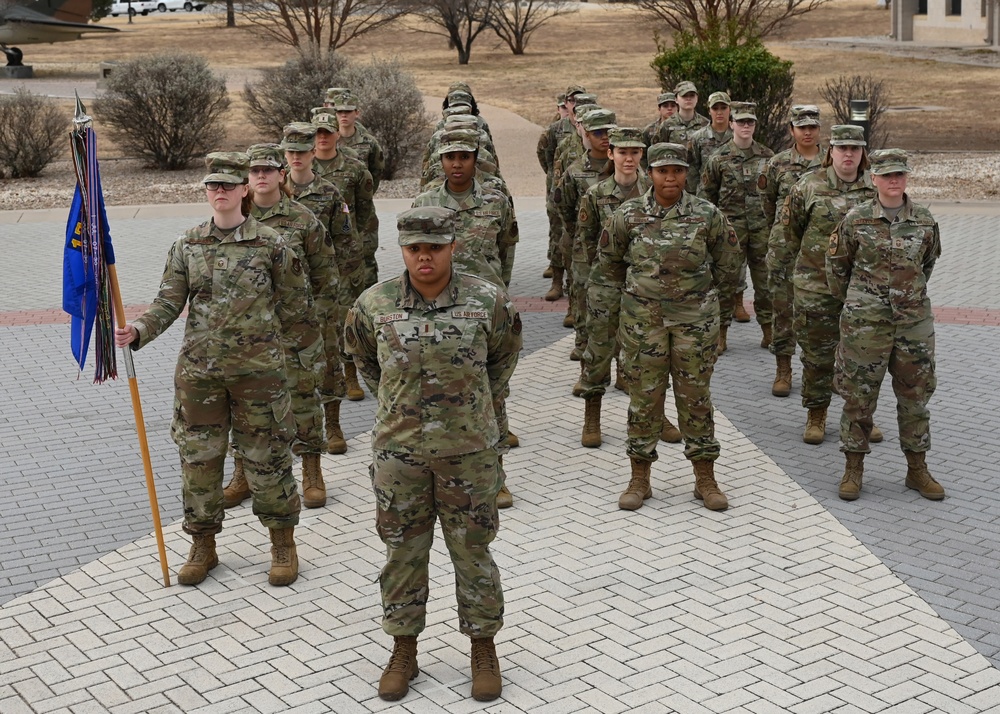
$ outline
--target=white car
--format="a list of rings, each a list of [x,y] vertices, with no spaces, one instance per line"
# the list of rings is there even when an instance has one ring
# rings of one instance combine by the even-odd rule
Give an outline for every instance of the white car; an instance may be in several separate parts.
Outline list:
[[[130,15],[134,16],[138,14],[147,15],[151,12],[157,10],[157,2],[154,0],[133,0],[131,3],[127,2],[116,2],[112,4],[109,14],[113,17],[120,15]]]
[[[150,4],[154,6],[159,12],[173,12],[177,10],[183,10],[189,12],[196,10],[201,11],[207,3],[200,0],[151,0]]]

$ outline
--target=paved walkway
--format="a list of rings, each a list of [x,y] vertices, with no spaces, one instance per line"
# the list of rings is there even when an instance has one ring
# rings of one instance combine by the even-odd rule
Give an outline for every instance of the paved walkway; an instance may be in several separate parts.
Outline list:
[[[515,499],[495,548],[506,590],[506,625],[498,639],[505,680],[504,699],[489,706],[469,699],[467,642],[456,630],[451,569],[439,539],[432,560],[432,612],[420,645],[421,674],[407,699],[393,706],[376,698],[375,684],[388,653],[389,638],[380,631],[376,578],[384,553],[372,527],[367,443],[374,400],[344,404],[349,454],[323,458],[331,495],[328,507],[304,512],[298,531],[302,576],[287,590],[267,586],[267,538],[248,507],[233,510],[219,539],[221,564],[199,588],[162,587],[125,383],[95,386],[72,367],[60,305],[59,271],[64,212],[1,215],[7,279],[0,295],[0,344],[4,413],[0,421],[0,712],[544,712],[1000,712],[1000,578],[997,573],[1000,502],[995,491],[1000,400],[993,389],[1000,297],[995,206],[937,206],[945,249],[930,286],[938,309],[939,389],[932,403],[935,443],[928,460],[950,495],[934,504],[903,488],[903,463],[889,402],[876,415],[888,438],[868,459],[864,497],[848,505],[835,497],[841,462],[832,425],[825,445],[810,448],[799,439],[805,415],[797,400],[770,397],[773,364],[753,325],[736,325],[712,385],[723,452],[717,471],[733,506],[722,514],[706,512],[691,496],[692,476],[679,447],[664,445],[654,471],[654,498],[635,514],[616,509],[617,495],[627,481],[624,394],[610,393],[604,409],[605,445],[596,451],[578,446],[583,403],[569,396],[577,366],[567,360],[572,338],[560,323],[565,303],[544,304],[545,213],[539,199],[517,200],[522,235],[511,292],[524,311],[526,347],[512,384],[511,421],[523,443],[505,462]],[[169,438],[173,367],[182,330],[179,324],[136,356],[172,574],[185,558],[175,448]],[[154,295],[168,243],[205,213],[201,206],[113,209],[111,218],[125,301],[137,309]],[[378,254],[384,276],[402,269],[394,247]],[[384,227],[405,203],[384,201],[378,206]]]

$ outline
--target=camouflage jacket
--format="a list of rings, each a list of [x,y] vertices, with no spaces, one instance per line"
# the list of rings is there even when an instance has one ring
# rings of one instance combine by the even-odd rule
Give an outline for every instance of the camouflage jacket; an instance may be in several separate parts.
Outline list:
[[[446,183],[436,189],[422,193],[414,199],[413,206],[442,206],[456,211],[456,238],[453,262],[456,271],[476,276],[492,282],[500,288],[505,288],[505,278],[509,278],[514,251],[509,249],[518,241],[517,228],[512,219],[511,208],[505,196],[497,192],[485,188],[475,180],[471,194],[460,202],[448,191]]]
[[[701,180],[702,171],[712,153],[732,139],[732,130],[727,128],[720,136],[709,124],[691,133],[687,141],[689,170],[687,179],[686,190],[692,193],[696,193]]]
[[[355,122],[355,133],[350,137],[341,136],[338,145],[354,151],[361,162],[365,164],[373,180],[373,192],[377,192],[381,181],[385,165],[385,158],[382,148],[373,134],[359,122]]]
[[[631,187],[624,187],[618,184],[612,175],[589,188],[580,201],[576,225],[576,234],[573,244],[572,260],[593,265],[596,258],[599,238],[602,230],[612,215],[624,201],[643,195],[650,188],[650,181],[643,172],[639,171],[636,182]]]
[[[316,215],[333,241],[338,265],[338,272],[341,277],[352,275],[361,265],[363,260],[362,243],[359,234],[354,228],[349,206],[344,200],[340,190],[332,183],[322,178],[314,171],[314,178],[309,184],[301,185],[290,182],[293,198]]]
[[[434,132],[428,141],[421,159],[421,172],[426,182],[426,177],[432,169],[432,165],[436,163],[440,166],[440,157],[438,150],[440,147],[440,140],[445,131],[443,128]],[[485,131],[479,130],[479,146],[489,151],[492,157],[496,160],[496,150],[489,135]]]
[[[563,117],[550,124],[540,136],[536,149],[536,153],[540,164],[547,176],[547,183],[550,183],[555,163],[555,156],[557,148],[565,136],[576,131],[568,117]],[[547,189],[551,191],[551,185],[547,185]]]
[[[566,232],[571,238],[575,238],[579,206],[581,200],[591,186],[613,175],[614,171],[614,162],[607,158],[603,167],[600,171],[588,151],[569,166],[560,179],[553,192],[553,201],[562,216]]]
[[[782,231],[779,239],[769,241],[769,271],[783,280],[791,279],[795,289],[830,295],[826,271],[826,255],[831,235],[848,210],[858,204],[869,200],[875,195],[870,176],[866,171],[855,183],[847,184],[838,178],[832,166],[805,175],[790,189],[781,213]]]
[[[927,283],[941,251],[939,227],[930,212],[904,195],[904,207],[894,221],[890,221],[876,198],[853,207],[830,238],[827,263],[827,274],[831,294],[844,301],[843,316],[845,320],[886,324],[910,324],[933,318],[931,304],[927,292]]]
[[[691,135],[697,130],[710,124],[710,119],[696,112],[690,121],[683,120],[678,112],[660,124],[653,138],[653,143],[671,142],[686,145]]]
[[[323,161],[317,159],[313,160],[312,170],[326,180],[334,184],[339,190],[352,216],[352,230],[358,234],[358,240],[361,245],[361,233],[369,223],[375,210],[373,201],[374,183],[371,175],[363,163],[338,150],[337,156],[333,160]]]
[[[610,319],[619,310],[623,291],[639,298],[657,302],[661,307],[664,324],[678,324],[704,321],[707,315],[719,315],[719,303],[730,304],[737,284],[743,257],[738,238],[722,212],[710,203],[684,192],[679,201],[667,209],[656,203],[652,187],[643,196],[626,201],[614,213],[601,234],[596,261],[591,271],[588,305],[592,318],[595,313]]]
[[[556,149],[553,167],[551,186],[551,190],[555,190],[566,169],[575,161],[587,153],[581,137],[574,128],[573,133],[565,135]]]
[[[652,145],[653,141],[662,125],[666,120],[660,117],[645,126],[642,130],[642,138],[647,147]]]
[[[340,279],[333,240],[316,216],[306,207],[282,194],[278,203],[267,209],[262,209],[255,204],[251,204],[251,215],[259,222],[278,232],[295,252],[307,272],[311,298],[318,316],[328,315],[336,308]]]
[[[345,325],[345,346],[378,402],[372,437],[373,449],[440,458],[494,448],[507,438],[507,425],[504,402],[522,343],[520,317],[504,290],[485,280],[453,272],[450,283],[434,301],[428,304],[412,286],[405,271],[400,277],[379,283],[364,291],[349,312]]]
[[[774,225],[780,221],[779,209],[783,207],[785,198],[791,189],[804,173],[821,167],[826,151],[822,146],[819,150],[817,156],[810,160],[803,157],[792,147],[776,154],[768,161],[764,171],[758,179],[758,189],[763,209],[769,225]]]
[[[309,288],[301,261],[277,232],[258,223],[251,215],[234,231],[220,231],[210,220],[188,231],[174,242],[169,251],[158,294],[148,309],[134,323],[140,338],[133,345],[134,349],[144,346],[161,334],[188,308],[188,313],[179,358],[190,369],[207,376],[250,375],[257,372],[284,368],[282,337],[292,344],[312,346],[321,336],[309,302]]]
[[[755,140],[747,150],[739,149],[731,139],[711,155],[702,172],[698,195],[719,207],[732,223],[734,228],[742,234],[760,230],[769,227],[757,189],[759,178],[773,152]]]

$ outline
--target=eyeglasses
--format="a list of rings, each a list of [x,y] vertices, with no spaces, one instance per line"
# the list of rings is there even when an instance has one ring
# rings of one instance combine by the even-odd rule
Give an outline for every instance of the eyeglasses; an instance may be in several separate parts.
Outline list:
[[[752,126],[756,124],[756,121],[752,119],[742,119],[738,120],[734,120],[736,124],[742,126]]]
[[[207,191],[219,191],[220,189],[226,192],[230,192],[236,189],[236,188],[242,184],[214,181],[206,182],[204,185]]]

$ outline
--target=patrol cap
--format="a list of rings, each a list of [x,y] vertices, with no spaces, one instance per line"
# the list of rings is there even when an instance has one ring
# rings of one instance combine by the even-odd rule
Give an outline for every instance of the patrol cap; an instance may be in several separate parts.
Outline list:
[[[464,151],[471,152],[476,152],[479,147],[479,136],[477,131],[466,129],[449,129],[442,134],[440,138],[440,147],[437,154],[442,155],[447,153]]]
[[[582,94],[586,93],[587,90],[582,86],[578,85],[570,85],[567,89],[565,94],[566,98],[574,98],[575,95]]]
[[[677,103],[677,95],[673,92],[665,92],[658,95],[657,101],[657,105],[660,106],[670,102]]]
[[[709,109],[719,103],[731,106],[732,102],[729,94],[723,91],[717,91],[709,95],[708,104]]]
[[[462,105],[473,106],[473,98],[471,94],[460,90],[451,92],[447,96],[447,103],[449,107]]]
[[[214,182],[233,184],[240,184],[247,181],[249,173],[249,161],[246,153],[240,152],[213,152],[206,155],[205,162],[208,173],[203,179],[203,183]]]
[[[448,94],[458,91],[464,92],[472,96],[471,88],[469,84],[463,81],[456,81],[451,84],[448,89]]]
[[[646,145],[642,138],[642,130],[634,127],[615,127],[609,131],[609,142],[611,147],[626,148],[645,148]]]
[[[272,143],[262,143],[250,146],[247,150],[247,154],[250,168],[264,166],[279,169],[284,168],[283,156],[283,152],[280,145]]]
[[[449,127],[459,125],[470,125],[478,127],[478,122],[475,116],[470,114],[451,114],[444,119],[444,126]]]
[[[564,94],[561,94],[557,95],[557,106],[560,107],[564,107],[566,102],[566,95]]]
[[[337,95],[350,91],[350,89],[345,87],[331,87],[326,90],[325,98],[325,102],[332,103]]]
[[[586,103],[584,104],[577,104],[574,108],[573,113],[576,119],[579,121],[588,113],[597,109],[602,109],[598,105],[591,103]]]
[[[332,104],[332,108],[336,111],[353,111],[357,109],[357,102],[353,95],[350,91],[346,91],[334,95],[333,101],[327,100]]]
[[[321,111],[317,111],[312,118],[312,123],[317,131],[324,130],[333,133],[340,133],[339,123],[333,109],[328,106]]]
[[[864,137],[864,131],[862,127],[855,125],[835,125],[831,127],[831,137],[829,142],[831,146],[860,146],[865,147],[867,143]]]
[[[794,105],[791,110],[791,124],[794,126],[820,126],[820,110],[818,106],[814,105]]]
[[[607,109],[599,108],[590,110],[584,114],[581,120],[582,125],[586,131],[597,131],[597,130],[614,128],[617,122],[615,113]]]
[[[747,120],[748,119],[756,121],[756,104],[753,102],[733,102],[731,105],[731,117],[733,121]]]
[[[586,105],[597,105],[597,95],[586,93],[580,93],[574,96],[575,106]]]
[[[309,151],[313,149],[315,145],[315,138],[316,128],[311,122],[296,122],[286,125],[283,129],[283,139],[281,145],[282,149],[290,151]]]
[[[662,142],[651,145],[647,152],[647,163],[650,168],[671,165],[689,167],[687,160],[687,151],[686,147],[680,144]]]
[[[873,151],[869,156],[870,170],[873,175],[882,175],[894,173],[909,173],[913,170],[908,166],[908,154],[905,150],[892,148]]]
[[[456,115],[470,115],[471,105],[465,104],[459,104],[461,105],[450,106],[445,108],[442,113],[445,118]]]
[[[421,243],[426,243],[443,245],[452,243],[455,239],[455,219],[454,212],[450,209],[439,206],[425,206],[408,209],[397,216],[398,244],[404,246]]]
[[[694,83],[690,81],[680,81],[674,88],[674,93],[679,97],[692,92],[697,94],[697,89]]]

